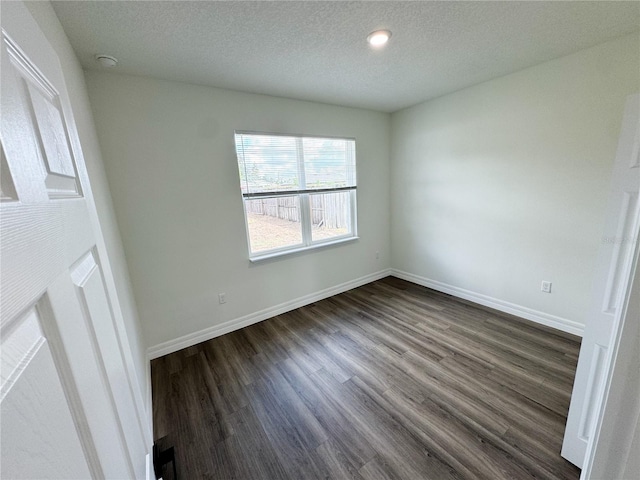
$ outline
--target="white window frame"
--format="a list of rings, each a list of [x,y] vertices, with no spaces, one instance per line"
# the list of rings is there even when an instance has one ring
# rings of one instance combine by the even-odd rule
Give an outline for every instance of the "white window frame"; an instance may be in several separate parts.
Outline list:
[[[356,142],[355,138],[336,136],[274,133],[240,130],[235,130],[234,137],[239,134],[273,136],[296,137],[296,143],[299,183],[305,186],[305,177],[303,143],[304,138],[345,140],[354,142],[354,161],[356,178],[354,187],[348,187],[271,192],[252,194],[243,194],[241,189],[245,226],[245,230],[250,261],[255,262],[339,244],[351,242],[359,239],[357,232],[357,163]],[[252,253],[246,202],[252,200],[263,198],[277,198],[279,197],[298,197],[299,201],[301,230],[303,243]],[[310,196],[316,194],[333,193],[348,192],[350,200],[349,204],[351,225],[349,234],[313,241],[312,236],[312,228]],[[236,144],[234,140],[234,151]]]

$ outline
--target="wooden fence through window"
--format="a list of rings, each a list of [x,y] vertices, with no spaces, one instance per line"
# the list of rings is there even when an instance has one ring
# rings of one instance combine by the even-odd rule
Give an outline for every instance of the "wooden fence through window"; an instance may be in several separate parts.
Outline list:
[[[350,223],[350,192],[340,192],[338,193],[309,195],[312,225],[317,228],[348,228]],[[247,212],[255,214],[270,216],[294,222],[300,222],[299,196],[287,196],[289,197],[261,198],[246,201]]]

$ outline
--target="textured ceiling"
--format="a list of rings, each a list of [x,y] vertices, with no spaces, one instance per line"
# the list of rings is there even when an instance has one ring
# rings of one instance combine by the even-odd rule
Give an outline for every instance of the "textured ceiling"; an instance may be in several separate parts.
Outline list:
[[[288,1],[284,2],[228,2],[82,1],[78,2],[54,1],[53,6],[83,66],[88,69],[100,68],[93,59],[93,54],[104,53],[118,57],[119,66],[110,71],[155,77],[258,93],[380,110],[390,112],[639,30],[640,24],[640,2],[347,2]],[[368,33],[381,28],[391,29],[393,37],[383,50],[373,50],[364,42]]]

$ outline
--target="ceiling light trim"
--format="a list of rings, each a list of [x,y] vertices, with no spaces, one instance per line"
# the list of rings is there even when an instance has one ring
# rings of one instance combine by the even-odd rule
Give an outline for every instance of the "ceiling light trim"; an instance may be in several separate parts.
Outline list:
[[[393,33],[389,30],[384,29],[382,30],[377,30],[370,33],[367,37],[367,43],[373,47],[378,48],[382,47],[387,44]]]

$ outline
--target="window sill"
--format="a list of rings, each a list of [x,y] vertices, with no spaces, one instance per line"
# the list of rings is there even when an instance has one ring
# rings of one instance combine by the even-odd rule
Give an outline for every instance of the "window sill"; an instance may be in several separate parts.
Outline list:
[[[352,237],[342,238],[321,243],[276,252],[268,253],[251,257],[248,259],[252,263],[258,263],[263,261],[308,251],[352,242],[358,240],[359,236],[354,236]]]

